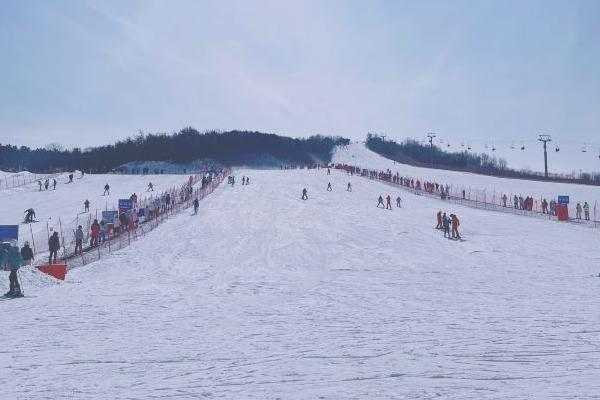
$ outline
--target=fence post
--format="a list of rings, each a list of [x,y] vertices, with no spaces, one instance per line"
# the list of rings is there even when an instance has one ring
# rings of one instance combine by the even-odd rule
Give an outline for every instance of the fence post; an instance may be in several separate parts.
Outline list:
[[[32,241],[34,255],[37,254],[35,243],[34,237],[31,224],[29,224],[31,237]]]

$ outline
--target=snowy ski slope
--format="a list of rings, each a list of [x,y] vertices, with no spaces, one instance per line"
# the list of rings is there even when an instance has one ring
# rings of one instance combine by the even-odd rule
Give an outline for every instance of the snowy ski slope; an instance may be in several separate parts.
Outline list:
[[[84,200],[89,199],[92,218],[96,217],[96,211],[100,217],[102,211],[116,209],[119,198],[128,198],[133,193],[137,193],[141,198],[152,193],[146,193],[148,182],[152,182],[154,186],[154,193],[159,193],[171,187],[179,186],[186,181],[187,175],[143,175],[89,174],[80,179],[76,177],[72,183],[68,183],[68,173],[58,177],[56,190],[40,191],[36,183],[10,189],[0,190],[0,224],[8,225],[22,223],[25,215],[24,211],[31,207],[35,209],[37,222],[31,225],[35,237],[39,240],[47,240],[47,222],[51,229],[59,229],[59,217],[65,227],[73,227],[76,220],[87,221],[88,214],[84,212]],[[21,224],[20,229],[20,242],[27,240],[31,242],[30,226]],[[107,182],[110,186],[110,196],[103,196],[103,187]]]
[[[577,202],[583,204],[586,200],[592,207],[597,201],[600,208],[600,186],[594,186],[536,181],[504,178],[446,170],[425,168],[396,163],[391,160],[385,158],[370,150],[363,143],[354,143],[345,147],[337,148],[333,158],[333,163],[343,163],[366,168],[385,170],[389,168],[394,172],[398,171],[403,176],[409,176],[417,178],[451,185],[460,190],[467,188],[479,190],[486,190],[490,197],[496,191],[498,199],[501,194],[513,195],[532,196],[536,199],[544,198],[551,199],[556,199],[558,195],[569,195],[571,200],[570,207],[570,213],[574,215],[574,208]]]
[[[35,272],[22,271],[27,298],[0,302],[5,332],[0,360],[0,380],[3,396],[13,399],[146,399],[150,398],[299,399],[537,399],[596,398],[600,392],[599,291],[598,236],[588,228],[450,205],[437,200],[395,191],[388,185],[335,171],[329,177],[324,170],[267,171],[238,170],[235,177],[251,176],[251,186],[222,186],[202,202],[198,216],[178,215],[128,248],[72,272],[65,283],[57,285],[33,279]],[[445,240],[435,228],[435,213],[444,206],[461,217],[464,242]],[[37,204],[37,192],[1,198],[2,209],[22,207],[22,201]],[[403,196],[403,208],[390,211],[375,208],[377,195]],[[122,184],[131,179],[130,191],[146,184],[135,177],[122,177]],[[88,187],[95,194],[103,184],[101,179]],[[308,188],[309,201],[299,200],[303,187]],[[346,182],[352,181],[353,192],[345,191]],[[325,191],[328,181],[333,183],[333,193]]]

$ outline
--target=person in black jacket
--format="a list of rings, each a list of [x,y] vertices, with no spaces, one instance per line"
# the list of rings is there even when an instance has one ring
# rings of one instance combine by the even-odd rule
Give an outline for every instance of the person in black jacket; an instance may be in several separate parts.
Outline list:
[[[58,232],[54,232],[52,236],[50,238],[48,243],[49,247],[50,254],[49,259],[49,264],[55,264],[56,262],[58,250],[60,249],[60,242],[58,234]]]
[[[23,261],[22,266],[31,265],[32,261],[34,257],[33,252],[29,245],[29,242],[26,241],[20,251]]]

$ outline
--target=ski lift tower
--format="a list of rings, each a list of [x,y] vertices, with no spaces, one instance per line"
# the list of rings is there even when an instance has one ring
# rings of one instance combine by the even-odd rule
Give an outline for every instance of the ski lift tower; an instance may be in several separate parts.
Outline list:
[[[546,179],[548,176],[548,172],[547,153],[547,142],[551,142],[552,141],[550,135],[540,134],[539,133],[538,141],[543,142],[544,155],[545,175]]]
[[[436,134],[431,132],[427,133],[427,135],[429,139],[430,147],[430,164],[433,165],[433,140],[436,136]]]

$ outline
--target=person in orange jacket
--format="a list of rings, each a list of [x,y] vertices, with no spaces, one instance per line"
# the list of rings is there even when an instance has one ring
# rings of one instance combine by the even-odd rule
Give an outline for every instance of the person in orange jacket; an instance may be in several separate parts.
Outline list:
[[[436,229],[442,229],[443,227],[442,212],[440,209],[437,214],[437,224]]]
[[[451,214],[452,234],[452,238],[455,238],[460,239],[460,234],[459,236],[458,228],[460,224],[460,222],[458,218],[455,214]]]

